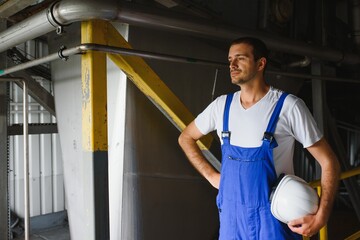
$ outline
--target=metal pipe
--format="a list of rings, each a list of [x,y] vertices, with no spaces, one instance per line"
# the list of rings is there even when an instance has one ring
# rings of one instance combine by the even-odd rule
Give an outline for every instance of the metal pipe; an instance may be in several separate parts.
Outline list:
[[[266,70],[266,73],[273,75],[277,75],[278,78],[281,78],[281,76],[298,78],[303,79],[316,79],[325,81],[340,82],[356,83],[360,83],[360,79],[341,78],[335,77],[323,76],[307,74],[296,73],[282,72],[278,71]]]
[[[152,59],[158,60],[162,60],[174,62],[185,63],[197,64],[215,66],[224,66],[228,67],[228,63],[219,62],[201,59],[171,55],[167,54],[155,53],[151,52],[125,48],[109,46],[105,45],[95,44],[81,44],[79,47],[83,52],[91,50],[104,52],[113,54],[117,54],[131,56],[135,56]]]
[[[311,59],[309,57],[305,56],[304,59],[303,59],[299,61],[293,62],[286,65],[289,67],[304,67],[308,66],[311,62]]]
[[[133,25],[164,30],[168,31],[172,31],[228,41],[243,36],[251,36],[260,38],[265,41],[270,49],[300,55],[304,55],[327,61],[349,64],[356,64],[360,63],[360,55],[352,53],[347,53],[337,50],[309,44],[295,40],[283,38],[253,30],[245,29],[240,29],[234,26],[222,25],[215,23],[210,23],[206,20],[172,13],[158,9],[145,8],[132,3],[121,2],[121,4],[108,1],[63,0],[63,1],[56,2],[47,9],[11,27],[0,34],[0,52],[17,45],[27,40],[32,39],[47,33],[55,29],[59,29],[60,34],[62,27],[77,21],[83,21],[91,19],[99,19],[111,21],[119,21]]]
[[[0,70],[0,76],[12,73],[45,63],[55,60],[60,59],[65,60],[69,57],[76,54],[83,53],[93,50],[94,51],[99,51],[114,54],[119,54],[131,56],[139,56],[139,57],[176,62],[198,64],[214,66],[228,66],[228,64],[219,62],[205,60],[193,58],[177,56],[165,54],[154,53],[150,52],[131,49],[116,47],[109,46],[97,44],[81,44],[81,45],[68,49],[62,48],[56,53],[51,54],[47,56],[26,62],[6,69]]]
[[[65,60],[68,59],[66,58],[75,54],[81,53],[80,45],[76,47],[68,49],[61,49],[56,53],[51,54],[44,57],[33,60],[11,67],[7,69],[0,70],[0,76],[1,76],[12,73],[29,68],[35,66],[49,62],[59,59]]]
[[[29,181],[29,156],[28,135],[28,93],[26,81],[22,81],[23,85],[23,124],[24,152],[24,204],[25,208],[24,221],[25,236],[25,240],[30,240],[30,214]]]
[[[202,19],[189,18],[188,16],[180,15],[163,11],[159,9],[151,9],[123,2],[117,20],[133,25],[164,30],[167,30],[186,33],[206,37],[210,37],[213,39],[232,40],[244,36],[250,36],[260,38],[267,44],[270,49],[299,55],[303,55],[337,63],[355,64],[360,63],[360,56],[352,53],[345,53],[345,52],[316,45],[314,45],[287,38],[278,37],[273,34],[266,33],[248,29],[239,29],[239,27],[218,24],[216,23],[209,23],[209,21]]]
[[[27,41],[28,40],[38,37],[57,28],[49,22],[48,17],[47,10],[43,10],[43,11],[28,18],[19,23],[14,25],[11,27],[0,33],[0,52],[4,51]]]
[[[0,78],[0,81],[21,82],[23,86],[23,147],[24,169],[24,227],[25,235],[24,239],[26,240],[30,240],[30,211],[29,188],[29,157],[28,134],[28,91],[26,82],[24,79],[14,78]]]
[[[65,60],[69,57],[76,54],[83,53],[90,51],[99,51],[108,53],[113,54],[119,54],[131,56],[135,56],[152,59],[169,61],[176,62],[196,64],[207,65],[218,67],[228,67],[228,63],[226,63],[186,57],[172,55],[155,53],[151,52],[138,50],[109,46],[97,44],[82,44],[72,48],[66,49],[62,48],[56,53],[51,54],[45,57],[40,58],[21,64],[15,66],[7,69],[0,70],[0,76],[12,73],[18,71],[54,60],[61,59]],[[283,72],[278,71],[266,70],[266,74],[277,75],[278,79],[282,76],[305,79],[317,79],[326,81],[343,82],[356,83],[360,83],[360,79],[352,79],[322,76],[306,74]]]
[[[355,43],[358,50],[360,50],[360,0],[352,0],[351,2],[350,0],[352,12],[352,23],[353,35],[354,43]]]
[[[28,40],[41,36],[54,30],[61,35],[63,27],[77,21],[83,21],[92,19],[115,20],[118,12],[116,4],[109,3],[109,1],[88,1],[80,0],[76,1],[72,0],[56,1],[48,8],[30,17],[0,33],[0,52],[4,51]]]

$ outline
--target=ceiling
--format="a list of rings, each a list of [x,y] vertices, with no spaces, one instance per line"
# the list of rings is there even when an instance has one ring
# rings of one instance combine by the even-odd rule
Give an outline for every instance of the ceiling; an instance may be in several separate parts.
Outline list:
[[[213,23],[231,26],[235,28],[247,29],[281,38],[331,49],[358,55],[360,51],[360,0],[250,0],[166,0],[126,0],[128,1],[117,1],[140,5],[154,9],[160,9],[176,14],[188,15],[189,17],[200,18]],[[359,63],[350,64],[340,61],[332,61],[310,58],[304,64],[305,54],[291,54],[286,51],[278,51],[271,48],[270,63],[272,69],[294,73],[313,74],[312,62],[320,62],[326,71],[320,73],[339,79],[335,81],[327,81],[327,97],[330,108],[339,119],[355,125],[360,126],[360,110],[355,109],[351,103],[360,101],[360,72]],[[19,22],[48,7],[54,0],[0,0],[0,15],[10,26]],[[309,98],[311,90],[310,78],[304,85],[302,90],[299,94],[304,93],[304,98]],[[215,44],[219,44],[208,37],[206,40]],[[228,47],[222,44],[218,47]],[[349,78],[353,81],[345,81]]]

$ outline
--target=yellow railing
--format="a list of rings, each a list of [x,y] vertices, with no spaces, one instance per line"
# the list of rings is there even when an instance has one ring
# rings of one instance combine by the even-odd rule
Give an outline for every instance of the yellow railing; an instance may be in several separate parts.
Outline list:
[[[347,178],[355,176],[360,174],[360,167],[358,167],[351,170],[341,173],[340,178],[340,180],[343,180]],[[320,230],[319,235],[319,240],[326,240],[328,239],[327,230],[327,226],[325,226]],[[309,185],[317,189],[319,196],[321,192],[321,182],[320,180],[316,180],[309,183]],[[360,238],[360,231],[357,232],[345,239],[346,240],[355,240]],[[303,237],[303,240],[308,240],[311,238],[305,237]]]

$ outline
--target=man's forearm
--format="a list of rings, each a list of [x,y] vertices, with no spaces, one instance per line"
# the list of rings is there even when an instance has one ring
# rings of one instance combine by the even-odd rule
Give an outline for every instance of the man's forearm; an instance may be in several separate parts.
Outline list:
[[[214,187],[218,188],[219,186],[219,174],[215,169],[207,160],[196,143],[196,140],[192,139],[190,136],[185,133],[182,133],[179,138],[179,144],[183,150],[190,162],[198,172],[208,180]]]
[[[327,221],[330,215],[338,187],[339,183],[340,168],[335,157],[335,155],[333,160],[329,162],[329,166],[323,166],[322,169],[321,186],[321,190],[320,203],[318,212],[322,218],[326,221]]]

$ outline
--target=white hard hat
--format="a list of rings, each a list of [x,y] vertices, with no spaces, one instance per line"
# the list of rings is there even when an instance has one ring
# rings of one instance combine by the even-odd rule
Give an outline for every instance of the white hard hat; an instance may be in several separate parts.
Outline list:
[[[303,217],[303,216],[316,213],[318,208],[319,198],[315,190],[310,186],[302,179],[296,176],[292,175],[285,175],[280,181],[271,194],[270,198],[271,204],[271,211],[274,217],[280,221],[286,223],[292,220]]]

